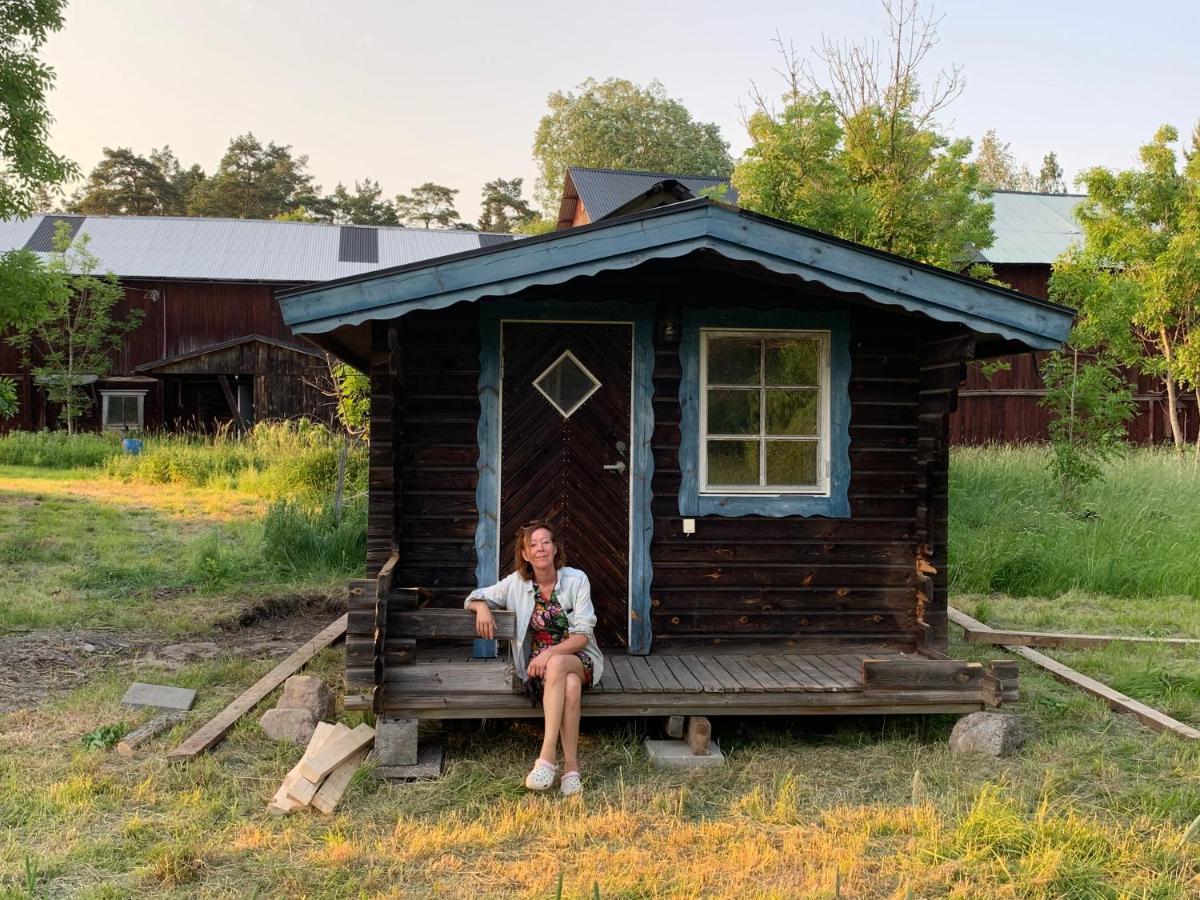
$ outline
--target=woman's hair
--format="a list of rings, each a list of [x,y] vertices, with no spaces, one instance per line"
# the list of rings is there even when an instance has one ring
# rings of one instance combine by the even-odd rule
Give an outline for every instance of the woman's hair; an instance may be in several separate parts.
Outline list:
[[[549,531],[555,546],[554,566],[556,570],[561,569],[566,565],[566,556],[563,544],[555,527],[548,522],[540,520],[536,520],[525,524],[519,529],[515,550],[515,570],[524,581],[533,581],[533,567],[523,556],[523,551],[528,548],[531,535],[536,531],[542,529]]]

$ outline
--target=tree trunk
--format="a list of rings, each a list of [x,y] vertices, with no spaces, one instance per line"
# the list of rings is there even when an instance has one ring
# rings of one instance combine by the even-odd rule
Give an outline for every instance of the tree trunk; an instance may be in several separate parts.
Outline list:
[[[1171,429],[1174,446],[1178,449],[1182,448],[1184,440],[1179,423],[1179,416],[1172,347],[1169,335],[1164,327],[1160,327],[1160,345],[1167,364],[1164,377],[1167,393],[1169,422]]]

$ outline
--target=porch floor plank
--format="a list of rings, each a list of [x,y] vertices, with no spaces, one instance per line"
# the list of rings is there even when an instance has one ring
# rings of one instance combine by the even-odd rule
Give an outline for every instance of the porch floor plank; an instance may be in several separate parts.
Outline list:
[[[716,657],[710,657],[701,659],[709,671],[721,683],[724,693],[741,693],[744,689],[739,680],[728,666],[724,665],[722,660]]]
[[[799,682],[791,670],[787,669],[771,655],[763,655],[755,658],[757,663],[772,674],[783,686],[786,692],[804,692],[804,687]]]
[[[698,656],[694,655],[680,656],[681,660],[699,683],[705,693],[724,693],[721,684],[709,671]]]
[[[756,693],[763,693],[764,687],[746,671],[740,658],[729,657],[722,661],[723,667],[737,679],[740,691]]]
[[[627,657],[645,692],[662,693],[664,688],[645,657],[636,656]]]
[[[663,658],[654,654],[645,658],[647,663],[654,672],[665,692],[683,692],[684,688],[675,676]]]
[[[797,674],[797,678],[807,692],[824,692],[829,689],[815,669],[807,665],[803,657],[784,655],[777,658],[780,663],[793,669]]]
[[[624,693],[643,693],[643,688],[635,673],[628,657],[620,654],[615,654],[607,657],[612,669],[620,678]]]
[[[674,656],[663,656],[662,660],[672,674],[678,681],[684,693],[702,693],[702,686],[680,659]]]

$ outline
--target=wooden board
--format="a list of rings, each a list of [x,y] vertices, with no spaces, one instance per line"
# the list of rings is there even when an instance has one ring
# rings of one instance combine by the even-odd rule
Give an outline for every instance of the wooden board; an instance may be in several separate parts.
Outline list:
[[[330,739],[342,733],[350,733],[346,725],[321,722],[316,725],[314,733],[299,762],[287,774],[268,806],[272,812],[286,813],[305,805],[289,796],[289,790],[300,777],[299,771],[300,763],[316,754]]]
[[[1044,669],[1061,681],[1073,685],[1102,700],[1113,710],[1133,715],[1144,724],[1155,730],[1169,732],[1189,740],[1200,740],[1200,731],[1117,691],[1035,650],[1025,647],[1011,647],[1011,651]]]
[[[959,691],[981,696],[984,672],[982,664],[957,660],[912,659],[908,660],[887,660],[865,659],[861,662],[863,690],[867,692],[885,692],[915,690]]]
[[[373,743],[375,735],[374,729],[364,723],[359,725],[349,733],[333,739],[309,760],[302,760],[299,769],[299,775],[316,785],[339,765],[365,747],[369,747]]]
[[[186,715],[186,711],[174,711],[157,716],[124,736],[116,748],[119,754],[123,756],[131,756],[136,747],[175,725],[184,719]]]
[[[469,662],[422,662],[387,668],[385,675],[387,693],[441,693],[446,692],[465,693],[513,693],[513,670],[511,664],[503,660],[481,660]]]
[[[323,649],[345,635],[348,617],[344,614],[291,654],[180,745],[167,753],[168,759],[190,759],[206,751],[219,742],[235,723],[288,678],[310,661]]]
[[[1092,648],[1103,647],[1113,643],[1140,643],[1185,646],[1200,646],[1200,639],[1188,638],[1165,638],[1134,636],[1036,632],[995,629],[954,608],[948,610],[949,618],[964,629],[967,642],[1011,646],[1022,646],[1060,648]]]
[[[388,638],[400,637],[421,638],[461,638],[468,639],[476,637],[475,623],[476,619],[474,612],[466,609],[424,609],[412,611],[390,612],[388,620]],[[515,613],[493,609],[497,639],[510,640],[515,637]]]
[[[315,808],[326,814],[332,814],[335,810],[355,774],[369,753],[368,749],[364,748],[343,762],[328,775],[313,798],[311,804]]]

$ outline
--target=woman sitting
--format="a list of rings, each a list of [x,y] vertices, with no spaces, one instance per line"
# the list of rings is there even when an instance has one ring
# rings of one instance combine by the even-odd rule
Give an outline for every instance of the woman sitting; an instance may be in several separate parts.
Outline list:
[[[495,585],[472,592],[463,605],[476,613],[476,631],[481,638],[493,639],[496,631],[491,609],[505,609],[516,613],[516,633],[511,645],[515,670],[536,697],[536,686],[541,684],[545,729],[540,754],[524,783],[535,792],[550,789],[557,771],[557,745],[561,740],[564,762],[561,790],[565,796],[582,792],[578,760],[578,745],[582,689],[600,681],[604,661],[593,636],[596,620],[587,576],[580,570],[565,567],[565,552],[553,526],[538,520],[522,527],[516,544],[515,571]]]

